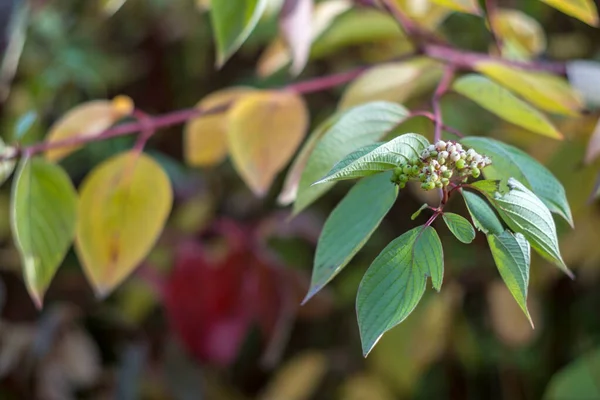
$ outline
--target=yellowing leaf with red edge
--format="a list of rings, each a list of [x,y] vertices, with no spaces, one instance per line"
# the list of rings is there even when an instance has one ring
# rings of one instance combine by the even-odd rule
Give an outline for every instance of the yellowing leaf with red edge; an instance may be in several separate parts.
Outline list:
[[[599,21],[598,12],[594,0],[541,0],[541,1],[558,10],[566,14],[576,18],[592,26],[599,26]]]
[[[526,58],[540,54],[546,49],[547,43],[546,36],[543,28],[537,20],[519,10],[507,9],[499,9],[494,15],[493,25],[498,35],[503,43],[503,53],[508,53]]]
[[[264,196],[270,187],[277,173],[281,171],[291,158],[302,141],[308,126],[309,118],[308,111],[302,97],[292,92],[280,91],[264,91],[249,94],[235,103],[229,114],[227,135],[230,153],[234,166],[239,174],[253,192],[259,196]]]
[[[87,277],[98,295],[104,297],[125,279],[140,263],[152,248],[162,230],[171,209],[173,197],[171,185],[167,175],[155,161],[147,155],[131,151],[112,157],[97,167],[85,178],[80,190],[80,217],[77,225],[75,247]]]
[[[432,0],[432,2],[442,6],[446,7],[455,11],[473,14],[476,15],[481,15],[481,10],[479,4],[477,0]]]
[[[124,96],[117,96],[112,101],[106,100],[94,100],[79,105],[68,112],[52,126],[46,138],[46,143],[53,143],[77,137],[83,137],[96,136],[109,128],[120,119],[130,114],[134,108],[132,100],[128,97]],[[56,162],[60,160],[81,147],[82,146],[62,146],[53,149],[47,150],[45,154],[46,158],[50,161]]]
[[[187,164],[194,166],[208,166],[220,163],[227,156],[227,140],[226,136],[227,124],[227,114],[228,110],[223,110],[222,112],[200,116],[187,122],[184,128],[184,156]],[[205,110],[226,106],[245,95],[252,92],[253,88],[234,87],[212,93],[206,97],[197,104],[197,108]]]
[[[481,62],[476,64],[475,69],[491,78],[505,87],[516,93],[532,104],[546,111],[569,116],[577,116],[585,107],[581,98],[571,87],[566,80],[558,76],[542,72],[533,72],[524,70],[498,62]]]

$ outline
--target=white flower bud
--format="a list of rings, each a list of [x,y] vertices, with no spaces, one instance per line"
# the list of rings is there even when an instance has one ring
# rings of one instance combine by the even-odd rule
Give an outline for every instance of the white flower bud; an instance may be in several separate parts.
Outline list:
[[[438,151],[442,151],[446,150],[446,143],[443,141],[441,140],[437,142],[435,146],[436,147]]]
[[[460,154],[457,152],[455,151],[450,154],[450,159],[454,162],[458,161],[460,158]]]
[[[428,146],[427,150],[430,152],[435,151],[436,149],[435,145],[432,144]]]
[[[440,167],[440,172],[442,172],[442,173],[448,170],[447,166],[443,165]]]
[[[455,152],[456,150],[456,146],[453,144],[450,145],[446,147],[448,148],[446,150],[450,153]]]
[[[477,154],[476,153],[473,157],[473,159],[475,162],[479,162],[484,158],[481,155]]]
[[[443,159],[441,158],[446,159],[449,157],[449,153],[446,151],[440,151],[438,154],[438,160]]]
[[[459,143],[455,143],[456,151],[457,151],[461,152],[463,149],[462,145]]]

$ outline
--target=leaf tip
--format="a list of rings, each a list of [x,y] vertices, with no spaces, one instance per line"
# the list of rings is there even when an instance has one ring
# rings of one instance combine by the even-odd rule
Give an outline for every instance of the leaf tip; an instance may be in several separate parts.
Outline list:
[[[41,311],[43,307],[44,297],[45,296],[41,293],[39,293],[32,291],[30,294],[33,302],[35,306],[38,311]]]

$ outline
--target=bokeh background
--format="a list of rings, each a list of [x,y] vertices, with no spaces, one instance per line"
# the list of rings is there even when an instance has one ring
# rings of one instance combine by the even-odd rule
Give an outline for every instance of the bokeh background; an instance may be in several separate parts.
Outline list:
[[[168,172],[175,188],[176,205],[159,243],[143,265],[108,299],[96,300],[74,255],[69,254],[52,284],[43,311],[36,311],[21,279],[20,262],[9,233],[9,181],[0,190],[0,399],[270,399],[281,400],[324,399],[374,400],[401,399],[600,399],[600,205],[590,199],[600,164],[583,165],[586,144],[600,114],[594,113],[575,119],[554,119],[566,138],[563,142],[548,140],[505,123],[467,100],[450,93],[442,102],[446,123],[472,135],[490,135],[521,147],[550,168],[564,184],[575,218],[575,231],[557,220],[563,257],[578,277],[572,281],[537,256],[532,261],[529,306],[536,326],[533,330],[499,277],[482,234],[469,247],[460,243],[437,221],[444,248],[446,278],[440,295],[430,290],[407,321],[384,336],[367,360],[362,357],[354,307],[357,285],[370,262],[386,244],[428,216],[411,222],[410,216],[426,199],[421,191],[403,190],[390,214],[365,247],[325,291],[303,307],[298,306],[307,289],[316,241],[326,216],[352,185],[345,182],[290,222],[289,209],[276,205],[283,174],[265,199],[256,199],[235,173],[229,161],[210,169],[190,169],[182,163],[181,127],[167,128],[153,137],[147,149]],[[214,50],[205,0],[30,0],[0,0],[0,46],[3,63],[0,72],[0,133],[6,142],[32,143],[42,139],[50,124],[74,106],[88,100],[126,94],[147,113],[158,114],[193,106],[209,92],[235,85],[277,88],[294,80],[285,69],[267,76],[269,56],[263,53],[278,33],[274,5],[241,50],[220,70],[214,69]],[[352,10],[335,19],[315,43],[311,62],[299,79],[329,74],[394,58],[410,47],[391,18],[370,10]],[[600,32],[535,0],[499,1],[502,7],[518,8],[537,20],[545,35],[533,39],[542,59],[600,59]],[[487,52],[491,39],[482,19],[464,14],[424,12],[422,19],[458,47]],[[62,163],[77,184],[99,162],[132,146],[135,137],[124,137],[88,145]],[[337,109],[344,87],[307,95],[313,128]],[[426,84],[404,101],[412,109],[427,109],[433,85]],[[404,129],[431,136],[433,127],[427,120],[412,119]],[[464,202],[456,197],[448,207],[464,215]]]

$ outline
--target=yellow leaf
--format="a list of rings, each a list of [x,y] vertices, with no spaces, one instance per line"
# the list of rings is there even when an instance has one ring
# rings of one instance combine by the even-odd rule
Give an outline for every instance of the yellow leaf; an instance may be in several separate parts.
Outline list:
[[[128,276],[148,254],[162,230],[171,209],[173,195],[169,179],[166,174],[156,162],[146,155],[131,151],[116,156],[104,162],[91,172],[83,182],[80,193],[80,215],[76,232],[76,250],[88,278],[99,296],[105,296]]]
[[[49,143],[57,142],[71,138],[80,137],[96,136],[110,127],[120,119],[130,114],[133,110],[133,103],[131,99],[125,96],[117,96],[112,101],[106,100],[96,100],[84,103],[72,109],[56,122],[51,128],[45,140]],[[73,152],[82,146],[64,146],[46,151],[45,156],[50,161],[56,162]]]
[[[432,2],[456,11],[477,15],[481,15],[481,10],[477,0],[432,0]]]
[[[395,0],[396,2],[407,15],[410,18],[423,27],[431,29],[436,29],[445,19],[450,14],[450,10],[437,4],[430,0]]]
[[[187,163],[192,166],[208,166],[220,163],[227,156],[227,140],[226,136],[227,124],[227,113],[225,110],[220,113],[202,116],[191,120],[187,122],[184,128],[184,156]],[[211,94],[206,97],[197,104],[197,108],[205,109],[209,109],[227,105],[247,94],[254,90],[250,88],[235,87],[219,91]]]
[[[584,109],[584,105],[581,99],[578,95],[564,79],[547,73],[527,71],[501,63],[493,62],[481,62],[476,65],[475,69],[491,78],[519,95],[534,105],[546,111],[569,116],[578,116],[580,111]]]
[[[455,81],[453,85],[453,90],[466,97],[505,120],[539,134],[553,138],[559,139],[563,138],[562,134],[557,130],[544,114],[518,98],[508,90],[483,76],[475,74],[470,74],[462,77]]]
[[[537,20],[518,10],[506,9],[499,9],[494,15],[493,25],[498,35],[504,44],[503,52],[505,56],[509,53],[518,55],[527,58],[540,54],[546,49],[547,42],[544,30]]]
[[[440,64],[430,59],[422,58],[404,62],[386,63],[372,68],[360,76],[346,89],[338,107],[342,110],[372,101],[389,101],[402,103],[414,96],[435,86],[441,75],[442,70]]]
[[[327,371],[327,359],[323,354],[316,352],[306,352],[294,358],[287,363],[280,369],[259,398],[261,400],[307,400],[313,397],[315,391]]]
[[[230,153],[234,166],[242,178],[254,193],[259,196],[263,196],[268,190],[277,174],[287,163],[294,153],[304,137],[308,125],[309,115],[303,99],[295,93],[282,91],[266,91],[249,94],[235,103],[229,114],[227,136]]]
[[[540,0],[543,2],[566,14],[576,18],[592,26],[599,26],[599,21],[598,12],[594,0]]]

